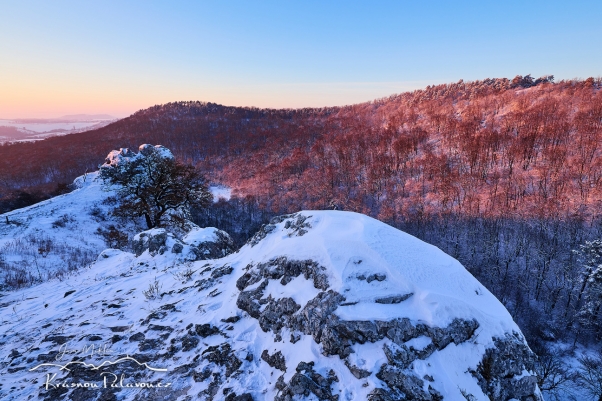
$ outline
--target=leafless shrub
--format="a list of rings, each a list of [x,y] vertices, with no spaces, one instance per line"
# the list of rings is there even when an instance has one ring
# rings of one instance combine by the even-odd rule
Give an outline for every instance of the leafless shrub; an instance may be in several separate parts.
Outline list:
[[[578,357],[579,365],[576,376],[575,383],[594,399],[598,400],[602,399],[602,352],[598,352],[596,355],[592,356],[585,355],[579,358]]]
[[[189,263],[188,265],[187,263],[186,269],[182,271],[180,271],[173,273],[174,278],[179,281],[186,282],[190,281],[196,270],[192,270],[192,268]]]
[[[111,225],[107,228],[99,227],[96,233],[102,237],[105,241],[108,247],[118,249],[123,249],[127,247],[129,242],[128,234],[116,228],[115,225]]]
[[[52,271],[47,272],[47,278],[46,276],[47,281],[49,281],[53,279],[58,279],[56,280],[62,281],[67,277],[69,273],[64,267],[60,267],[59,269]]]
[[[153,300],[159,298],[160,298],[161,290],[162,285],[159,282],[155,276],[155,280],[151,282],[148,289],[143,291],[144,296],[149,300]]]
[[[556,401],[565,400],[572,393],[572,389],[576,376],[575,372],[569,369],[563,358],[563,352],[556,349],[546,349],[539,357],[535,365],[535,369],[538,377],[538,385],[541,390],[549,401]]]
[[[38,233],[33,233],[26,236],[8,241],[0,248],[0,286],[10,290],[26,287],[39,282],[50,280],[55,278],[61,280],[69,274],[89,265],[97,259],[97,251],[69,245]],[[7,260],[4,255],[17,255],[17,260]]]
[[[97,206],[93,206],[95,207],[92,207],[89,213],[97,222],[106,221],[106,216],[102,209]]]
[[[3,283],[6,288],[11,289],[17,289],[29,286],[36,282],[36,278],[29,272],[24,269],[20,268],[13,268],[5,271],[3,279]]]
[[[5,254],[32,255],[34,255],[33,250],[28,241],[24,238],[16,238],[12,240],[5,243],[0,251],[1,251]]]
[[[67,214],[64,214],[52,223],[52,228],[65,227],[67,224],[75,221],[73,217]]]
[[[43,241],[42,242],[38,247],[38,254],[45,258],[52,250],[54,245],[52,239],[48,239]]]

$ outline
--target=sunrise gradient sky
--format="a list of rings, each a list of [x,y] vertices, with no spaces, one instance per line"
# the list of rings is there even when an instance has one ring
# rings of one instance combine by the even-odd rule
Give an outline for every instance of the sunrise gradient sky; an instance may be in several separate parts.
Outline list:
[[[123,117],[148,106],[179,100],[200,100],[240,106],[279,107],[302,107],[352,104],[438,83],[531,74],[536,77],[551,73],[558,79],[602,75],[602,52],[598,51],[602,38],[602,1],[411,1],[178,1],[0,1],[0,118],[37,117],[46,118],[79,113],[105,113]]]

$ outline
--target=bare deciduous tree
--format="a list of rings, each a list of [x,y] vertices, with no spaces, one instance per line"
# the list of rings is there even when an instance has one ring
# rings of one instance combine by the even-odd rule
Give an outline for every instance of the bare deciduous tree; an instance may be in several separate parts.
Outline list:
[[[169,150],[161,146],[141,145],[139,154],[135,154],[127,149],[116,150],[110,153],[105,164],[100,167],[100,176],[106,184],[117,186],[117,191],[120,197],[118,205],[113,213],[118,216],[125,217],[139,217],[143,216],[149,229],[160,226],[167,213],[171,211],[184,211],[192,207],[202,208],[211,204],[212,195],[209,191],[204,178],[193,166],[178,163]]]

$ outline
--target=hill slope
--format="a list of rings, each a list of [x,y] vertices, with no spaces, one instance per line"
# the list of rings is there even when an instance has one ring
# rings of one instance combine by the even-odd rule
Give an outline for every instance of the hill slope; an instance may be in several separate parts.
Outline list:
[[[437,86],[360,105],[322,109],[278,110],[230,107],[198,102],[178,102],[149,108],[101,129],[38,142],[0,147],[0,181],[7,191],[22,189],[51,191],[59,182],[68,183],[87,170],[94,171],[111,147],[135,147],[141,143],[162,144],[171,149],[179,160],[196,164],[215,182],[233,188],[236,195],[254,197],[262,207],[281,213],[307,208],[333,207],[360,212],[389,221],[415,216],[450,214],[492,217],[593,218],[601,192],[599,168],[602,163],[602,97],[596,80],[552,82],[549,78],[536,81],[521,77],[515,80],[497,79]]]
[[[122,228],[128,225],[108,221],[109,206],[102,203],[115,192],[104,189],[96,172],[75,179],[74,186],[78,188],[70,193],[54,197],[31,206],[0,215],[0,267],[0,282],[15,287],[46,280],[84,267],[96,259],[99,252],[106,247],[104,240],[96,230],[105,229],[111,224],[116,224]],[[130,224],[128,228],[133,230],[134,224]]]

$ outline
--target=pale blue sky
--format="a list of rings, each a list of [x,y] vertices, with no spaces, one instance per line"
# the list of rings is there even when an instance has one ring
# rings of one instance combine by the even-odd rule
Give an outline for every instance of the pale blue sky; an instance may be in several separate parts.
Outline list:
[[[78,113],[110,113],[121,116],[155,104],[179,100],[205,100],[224,104],[269,107],[294,107],[340,105],[362,102],[430,84],[530,74],[537,76],[552,74],[558,79],[601,75],[602,1],[461,1],[233,1],[14,1],[0,0],[0,118],[33,116],[47,117]]]

